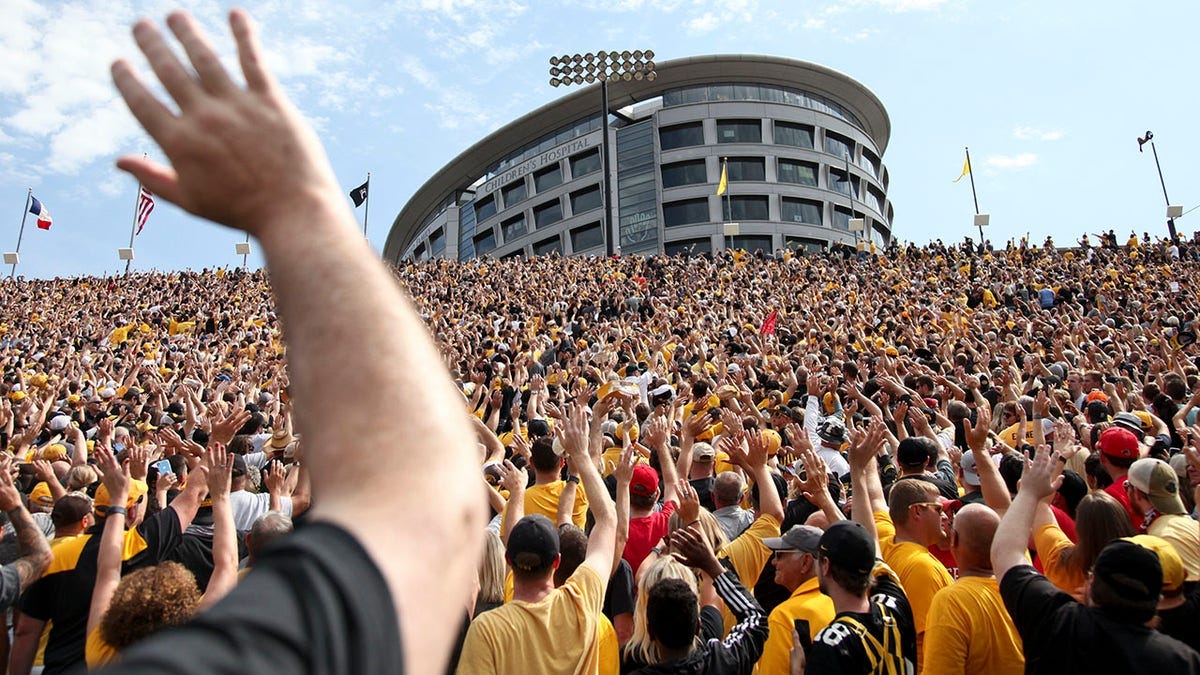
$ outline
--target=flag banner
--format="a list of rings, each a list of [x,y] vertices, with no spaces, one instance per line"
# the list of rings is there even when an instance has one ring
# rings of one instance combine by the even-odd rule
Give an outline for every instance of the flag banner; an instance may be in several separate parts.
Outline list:
[[[726,192],[728,183],[727,178],[727,165],[723,163],[720,179],[717,190],[717,195],[720,196]]]
[[[144,186],[140,188],[139,197],[136,213],[136,219],[137,223],[136,234],[140,234],[150,214],[153,210],[155,206],[155,201],[153,195]]]
[[[355,207],[361,206],[367,199],[369,187],[369,179],[367,182],[349,192],[349,195],[354,203]]]
[[[52,224],[52,218],[48,211],[39,200],[31,195],[30,197],[31,201],[29,212],[37,217],[37,228],[45,230],[49,230]]]
[[[779,314],[777,309],[773,309],[765,319],[762,324],[760,330],[760,334],[765,335],[775,335]]]
[[[969,158],[965,159],[962,171],[959,177],[952,182],[956,183],[966,176],[971,173]]]

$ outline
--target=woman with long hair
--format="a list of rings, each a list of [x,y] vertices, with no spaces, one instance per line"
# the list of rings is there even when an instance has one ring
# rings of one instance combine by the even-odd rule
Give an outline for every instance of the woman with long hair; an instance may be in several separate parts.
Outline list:
[[[1128,513],[1122,505],[1105,492],[1093,492],[1082,499],[1077,508],[1076,528],[1077,542],[1073,543],[1063,532],[1046,502],[1039,505],[1034,527],[1034,540],[1046,577],[1060,589],[1082,600],[1084,586],[1089,572],[1101,550],[1112,540],[1135,535]]]
[[[491,530],[487,530],[485,534],[485,553],[480,562],[478,574],[479,582],[479,590],[475,601],[473,618],[478,617],[482,613],[502,605],[504,601],[504,588],[506,575],[505,548],[499,536]]]
[[[647,600],[650,588],[664,579],[678,579],[686,582],[699,599],[701,631],[696,639],[701,642],[710,639],[720,638],[723,633],[722,617],[718,608],[719,602],[712,580],[702,576],[698,582],[696,573],[669,555],[652,560],[647,560],[639,570],[634,618],[633,634],[622,650],[621,673],[628,673],[648,665],[659,663],[662,659],[659,648],[655,644],[649,633],[647,618]]]

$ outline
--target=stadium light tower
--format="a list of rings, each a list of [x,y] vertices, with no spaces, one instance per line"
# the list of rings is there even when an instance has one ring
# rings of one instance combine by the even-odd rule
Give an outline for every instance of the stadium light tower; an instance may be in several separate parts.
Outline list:
[[[612,201],[610,178],[609,122],[608,81],[654,81],[657,77],[654,60],[654,52],[650,50],[638,50],[631,52],[627,50],[622,52],[610,51],[549,57],[549,84],[553,87],[600,83],[601,105],[601,115],[603,127],[602,146],[602,163],[604,194],[606,256],[612,257],[615,253],[616,236],[613,226]]]
[[[1137,139],[1140,154],[1143,150],[1143,145],[1149,142],[1151,146],[1161,187],[1164,195],[1164,199],[1167,205],[1167,223],[1169,238],[1173,241],[1177,236],[1174,218],[1182,216],[1182,209],[1171,205],[1166,189],[1160,162],[1157,153],[1156,147],[1153,141],[1154,136],[1151,130],[1147,130],[1144,136]]]

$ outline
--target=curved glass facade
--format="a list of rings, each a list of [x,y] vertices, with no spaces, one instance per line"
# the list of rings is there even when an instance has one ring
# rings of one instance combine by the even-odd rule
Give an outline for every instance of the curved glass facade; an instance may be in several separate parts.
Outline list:
[[[731,101],[761,101],[787,104],[816,110],[839,118],[863,130],[864,126],[857,116],[843,106],[822,95],[795,88],[782,87],[774,85],[737,83],[739,84],[711,84],[676,88],[663,91],[663,107],[670,107],[697,103]]]

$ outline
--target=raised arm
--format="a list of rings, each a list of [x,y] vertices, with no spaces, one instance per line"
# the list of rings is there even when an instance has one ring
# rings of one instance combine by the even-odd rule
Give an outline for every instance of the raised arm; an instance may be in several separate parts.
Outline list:
[[[238,555],[237,534],[230,501],[231,477],[234,457],[221,444],[212,444],[206,451],[202,461],[206,475],[206,480],[213,511],[213,554],[214,568],[200,606],[201,610],[213,605],[236,585],[238,574]]]
[[[18,588],[12,590],[11,597],[15,600],[32,582],[40,577],[50,564],[52,556],[48,542],[24,505],[20,494],[15,487],[12,474],[13,467],[11,458],[0,461],[0,507],[8,516],[13,525],[17,535],[20,557],[9,565],[16,569]],[[10,589],[4,588],[4,595],[8,598]]]
[[[996,531],[991,550],[991,559],[996,578],[1002,580],[1007,572],[1014,567],[1030,564],[1025,556],[1039,502],[1053,494],[1061,484],[1062,480],[1058,453],[1051,453],[1049,446],[1041,446],[1032,460],[1027,458],[1018,493]]]
[[[613,502],[595,464],[588,452],[588,427],[584,407],[575,405],[570,408],[561,425],[561,443],[566,453],[571,470],[579,476],[588,501],[588,507],[593,516],[594,524],[588,539],[587,553],[583,564],[593,568],[604,579],[608,579],[612,571],[616,538],[616,510]]]
[[[98,465],[103,474],[103,482],[109,493],[113,506],[108,509],[104,522],[104,527],[97,555],[97,569],[87,624],[87,631],[89,635],[98,627],[109,605],[121,578],[122,554],[127,514],[124,506],[127,502],[131,480],[129,460],[120,465],[106,447],[97,447],[96,454]]]
[[[852,490],[854,495],[851,511],[852,519],[861,524],[876,542],[878,555],[878,536],[874,520],[874,512],[888,510],[879,477],[876,455],[883,442],[883,423],[875,418],[865,431],[857,431],[853,434],[848,454],[851,467]]]
[[[134,37],[179,110],[160,103],[125,60],[113,64],[113,79],[132,112],[172,164],[166,167],[137,155],[122,158],[117,164],[156,194],[190,212],[256,236],[266,257],[287,343],[290,383],[312,470],[315,519],[334,522],[356,535],[390,586],[405,643],[423,648],[405,650],[405,668],[414,672],[444,671],[475,572],[485,512],[483,494],[471,476],[479,466],[462,404],[437,351],[410,302],[361,235],[319,141],[263,65],[265,58],[248,15],[237,9],[229,16],[247,88],[234,83],[189,15],[174,12],[167,20],[196,69],[194,76],[180,63],[152,22],[139,21]],[[412,466],[435,466],[451,480],[433,481]],[[388,495],[390,508],[379,509],[380,494]]]

